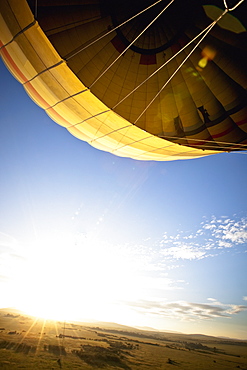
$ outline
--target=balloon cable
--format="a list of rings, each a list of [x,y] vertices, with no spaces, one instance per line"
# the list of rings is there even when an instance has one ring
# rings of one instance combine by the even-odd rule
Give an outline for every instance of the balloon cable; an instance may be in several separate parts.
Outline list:
[[[107,110],[107,112],[111,110],[113,110],[124,101],[138,89],[156,74],[163,68],[171,61],[175,58],[185,49],[191,44],[199,37],[204,34],[207,30],[213,26],[218,20],[217,20],[208,25],[207,27],[191,40],[183,47],[169,59],[165,62],[157,69],[143,81],[131,91],[123,98],[114,105],[111,109]],[[55,104],[50,108],[52,108],[58,104],[62,101],[64,101],[70,98],[72,96],[68,96],[70,97],[67,97]],[[73,95],[78,95],[84,92],[89,90],[89,88],[87,88],[81,91],[80,91]],[[115,61],[106,69],[108,70],[115,62]],[[90,87],[95,83],[96,83],[96,80],[95,80]],[[75,126],[79,124],[83,122],[80,122],[74,125]],[[127,50],[125,49],[124,51],[119,57]],[[149,8],[146,8],[146,9],[141,12],[143,12]],[[101,113],[106,113],[106,111],[105,111]],[[122,24],[118,26],[119,28]],[[96,39],[93,43],[97,41]],[[32,78],[33,80],[36,76]],[[98,76],[97,80],[100,78]],[[153,5],[157,4],[157,2],[154,4]],[[89,46],[91,45],[87,45],[87,47]],[[42,72],[40,74],[44,72],[42,70]],[[112,32],[113,30],[109,31]],[[101,38],[104,37],[103,35]],[[73,124],[72,126],[69,127],[73,127]]]
[[[170,58],[165,62],[157,69],[143,81],[117,103],[112,107],[113,110],[124,101],[131,95],[140,87],[156,74],[163,68],[171,61],[175,58],[199,37],[207,31],[207,32],[192,51],[191,54],[204,38],[211,30],[214,26],[228,11],[232,11],[233,10],[243,2],[245,0],[241,0],[234,8],[229,9],[228,10],[227,5],[225,10],[222,15],[208,26],[190,41],[176,53]],[[153,100],[155,99],[171,79],[172,77],[170,79],[161,89]],[[177,71],[181,68],[185,61],[183,61],[179,68],[175,71],[174,76],[176,72]],[[135,122],[136,123],[137,121],[141,116],[139,116]],[[149,104],[151,105],[153,101]],[[186,61],[189,58],[187,57]]]
[[[170,77],[161,88],[155,96],[149,103],[138,117],[134,122],[134,125],[139,120],[158,96],[181,68],[191,55],[204,39],[212,29],[225,14],[237,8],[244,0],[240,0],[233,8],[228,8],[226,0],[222,0],[224,1],[225,9],[223,13],[214,21],[196,36],[176,53],[168,60],[164,63],[155,71],[137,86],[114,106],[110,109],[99,113],[99,114],[92,116],[87,119],[75,124],[67,128],[70,128],[76,126],[90,119],[102,114],[108,113],[113,110],[145,83],[157,73],[172,60],[199,37],[202,36],[201,38],[173,73]],[[209,143],[218,144],[217,149],[227,150],[226,146],[222,146],[222,144],[232,146],[237,150],[241,150],[242,147],[246,149],[246,145],[242,144],[233,143],[227,142],[219,142],[215,140],[209,140],[175,137],[177,136],[163,136],[163,135],[159,137],[169,140],[169,139],[182,140],[193,142],[198,142]],[[88,90],[99,80],[136,41],[155,21],[175,0],[171,0],[168,4],[144,29],[104,71],[94,81],[89,88],[82,91],[83,92]],[[152,7],[158,3],[163,0],[158,0],[158,1],[127,20],[92,42],[68,57],[66,61],[95,43],[136,17]],[[207,148],[215,149],[215,145],[206,145]],[[133,126],[131,124],[126,127]],[[203,146],[205,149],[205,144]],[[235,150],[232,149],[228,151]],[[101,136],[104,137],[105,135]]]
[[[89,89],[108,71],[117,61],[129,48],[133,45],[148,28],[158,19],[161,15],[174,1],[175,0],[171,0],[165,7],[141,32],[129,45],[125,48],[111,64],[98,76],[90,86]]]
[[[113,109],[126,99],[128,97],[141,86],[160,70],[162,68],[166,65],[175,57],[181,52],[198,37],[205,32],[205,33],[199,41],[174,72],[165,83],[158,92],[141,113],[134,122],[134,125],[140,119],[150,106],[153,102],[163,90],[175,75],[178,72],[194,51],[200,44],[207,35],[211,30],[219,21],[225,14],[236,9],[240,4],[244,2],[244,0],[240,0],[234,7],[230,8],[229,9],[226,0],[223,0],[224,2],[225,9],[221,15],[207,27],[198,35],[192,40],[188,43],[166,62],[145,80],[128,94],[128,95],[116,104],[113,108]]]
[[[241,150],[241,148],[247,148],[247,143],[245,144],[229,142],[220,141],[204,139],[196,139],[185,137],[169,136],[163,135],[158,136],[167,140],[171,139],[178,140],[183,140],[191,143],[200,141],[200,145],[199,143],[198,146],[202,146],[203,144],[203,148],[205,148],[205,144],[211,144],[209,143],[218,144],[217,149],[222,149],[227,150],[227,147],[225,146],[234,146],[236,150]],[[210,145],[206,145],[206,147],[210,148],[214,148],[217,146]],[[176,143],[179,144],[181,143]],[[180,144],[183,145],[185,144]]]
[[[225,8],[229,10],[230,11],[232,11],[236,9],[239,5],[245,1],[246,0],[240,0],[234,7],[230,8],[228,8],[227,1],[226,0],[222,0],[224,1],[224,4]]]
[[[171,139],[183,141],[182,140],[193,143],[200,141],[200,144],[197,144],[197,146],[202,146],[201,142],[209,144],[208,145],[203,144],[203,151],[207,146],[208,150],[210,150],[223,149],[221,150],[230,152],[234,150],[234,149],[239,151],[242,150],[246,150],[247,148],[247,143],[245,144],[230,142],[219,141],[215,140],[203,139],[195,139],[187,137],[171,136],[160,135],[159,137],[168,141],[171,143]],[[125,126],[114,130],[113,129],[112,133],[115,132],[120,131],[123,129],[131,128],[133,124],[129,124]],[[94,139],[90,140],[90,144],[105,137],[108,136],[108,133]],[[82,123],[101,114],[109,113],[111,111],[109,110],[105,111],[104,111],[99,114],[90,117],[82,122],[81,123]],[[138,140],[134,141],[137,142],[145,140],[146,138]],[[73,125],[69,127],[73,127],[80,124],[80,123]],[[186,145],[180,143],[176,143],[176,144],[185,146]],[[228,148],[225,146],[234,147],[232,148]],[[113,152],[119,149],[118,147],[117,149],[113,150]],[[127,145],[128,144],[121,146],[121,148]],[[211,146],[210,143],[211,143],[213,144]],[[215,144],[217,144],[217,148],[216,146]]]
[[[148,104],[142,112],[137,118],[134,122],[134,125],[140,119],[154,101],[160,94],[167,85],[181,68],[184,64],[189,58],[195,50],[200,44],[203,40],[217,23],[229,10],[227,9],[225,9],[223,13],[213,22],[212,22],[210,26],[203,30],[204,35],[201,38],[196,44],[193,48],[180,64],[178,67],[169,78],[161,88],[158,92]],[[187,43],[186,47],[188,45]]]
[[[135,15],[123,22],[119,25],[113,28],[107,32],[91,42],[85,46],[81,48],[71,55],[65,59],[67,61],[82,51],[86,49],[110,34],[116,30],[132,20],[143,13],[159,3],[160,2],[164,0],[159,0],[152,4]]]
[[[137,86],[129,93],[117,103],[112,107],[113,110],[119,105],[126,99],[131,95],[140,87],[156,74],[170,62],[175,58],[184,50],[191,44],[199,37],[205,33],[212,25],[215,22],[213,22],[202,31],[196,36],[191,40],[176,53],[170,58],[165,62],[157,69],[143,81]]]

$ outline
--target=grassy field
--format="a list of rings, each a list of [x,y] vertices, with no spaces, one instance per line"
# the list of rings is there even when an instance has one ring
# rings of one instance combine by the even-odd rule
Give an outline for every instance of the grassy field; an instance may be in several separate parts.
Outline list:
[[[103,368],[101,369],[145,370],[166,369],[225,370],[238,369],[247,370],[247,341],[230,340],[200,335],[190,335],[161,332],[145,331],[117,325],[78,323],[67,323],[42,320],[27,316],[17,312],[0,310],[0,369],[82,369],[89,370]]]

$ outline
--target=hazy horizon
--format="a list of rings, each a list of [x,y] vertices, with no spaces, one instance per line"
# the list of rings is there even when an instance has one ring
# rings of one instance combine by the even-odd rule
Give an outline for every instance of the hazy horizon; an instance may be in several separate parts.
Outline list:
[[[144,326],[130,326],[126,325],[116,322],[106,321],[102,321],[95,319],[89,319],[67,320],[58,320],[41,317],[36,317],[35,315],[29,314],[14,307],[7,307],[3,308],[0,308],[0,311],[12,317],[16,318],[20,316],[27,317],[32,317],[41,321],[48,322],[52,322],[52,321],[56,322],[65,323],[65,330],[66,328],[66,324],[69,329],[69,325],[75,323],[79,325],[99,325],[99,327],[115,330],[127,330],[125,331],[131,330],[144,332],[157,333],[163,333],[179,335],[192,336],[200,336],[220,338],[226,339],[233,340],[247,341],[247,335],[245,339],[241,339],[232,337],[222,336],[215,336],[202,333],[193,332],[189,333],[185,333],[177,331],[167,330],[160,330],[156,328]]]

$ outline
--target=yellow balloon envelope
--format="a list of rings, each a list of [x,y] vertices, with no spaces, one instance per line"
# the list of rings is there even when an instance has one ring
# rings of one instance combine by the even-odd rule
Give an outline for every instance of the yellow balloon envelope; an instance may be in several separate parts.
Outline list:
[[[156,160],[160,161],[195,158],[226,151],[245,150],[247,146],[247,72],[247,48],[245,22],[246,4],[242,3],[233,11],[235,27],[228,29],[215,22],[206,36],[208,28],[213,21],[212,12],[216,18],[225,11],[222,0],[222,9],[205,6],[202,0],[190,1],[110,0],[0,0],[0,39],[1,55],[8,68],[23,86],[32,99],[56,122],[67,129],[71,134],[95,147],[120,156],[143,160]]]

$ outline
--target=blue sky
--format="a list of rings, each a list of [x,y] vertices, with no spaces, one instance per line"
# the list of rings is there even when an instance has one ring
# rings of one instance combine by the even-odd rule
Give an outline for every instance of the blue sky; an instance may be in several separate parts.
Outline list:
[[[170,162],[140,162],[115,156],[95,149],[75,138],[49,118],[27,95],[20,84],[13,78],[1,61],[0,68],[1,82],[0,93],[1,115],[0,210],[0,280],[1,288],[0,307],[13,306],[41,316],[64,318],[98,319],[136,326],[147,326],[165,330],[225,336],[247,339],[247,228],[247,158],[245,154],[221,154],[200,159]]]

